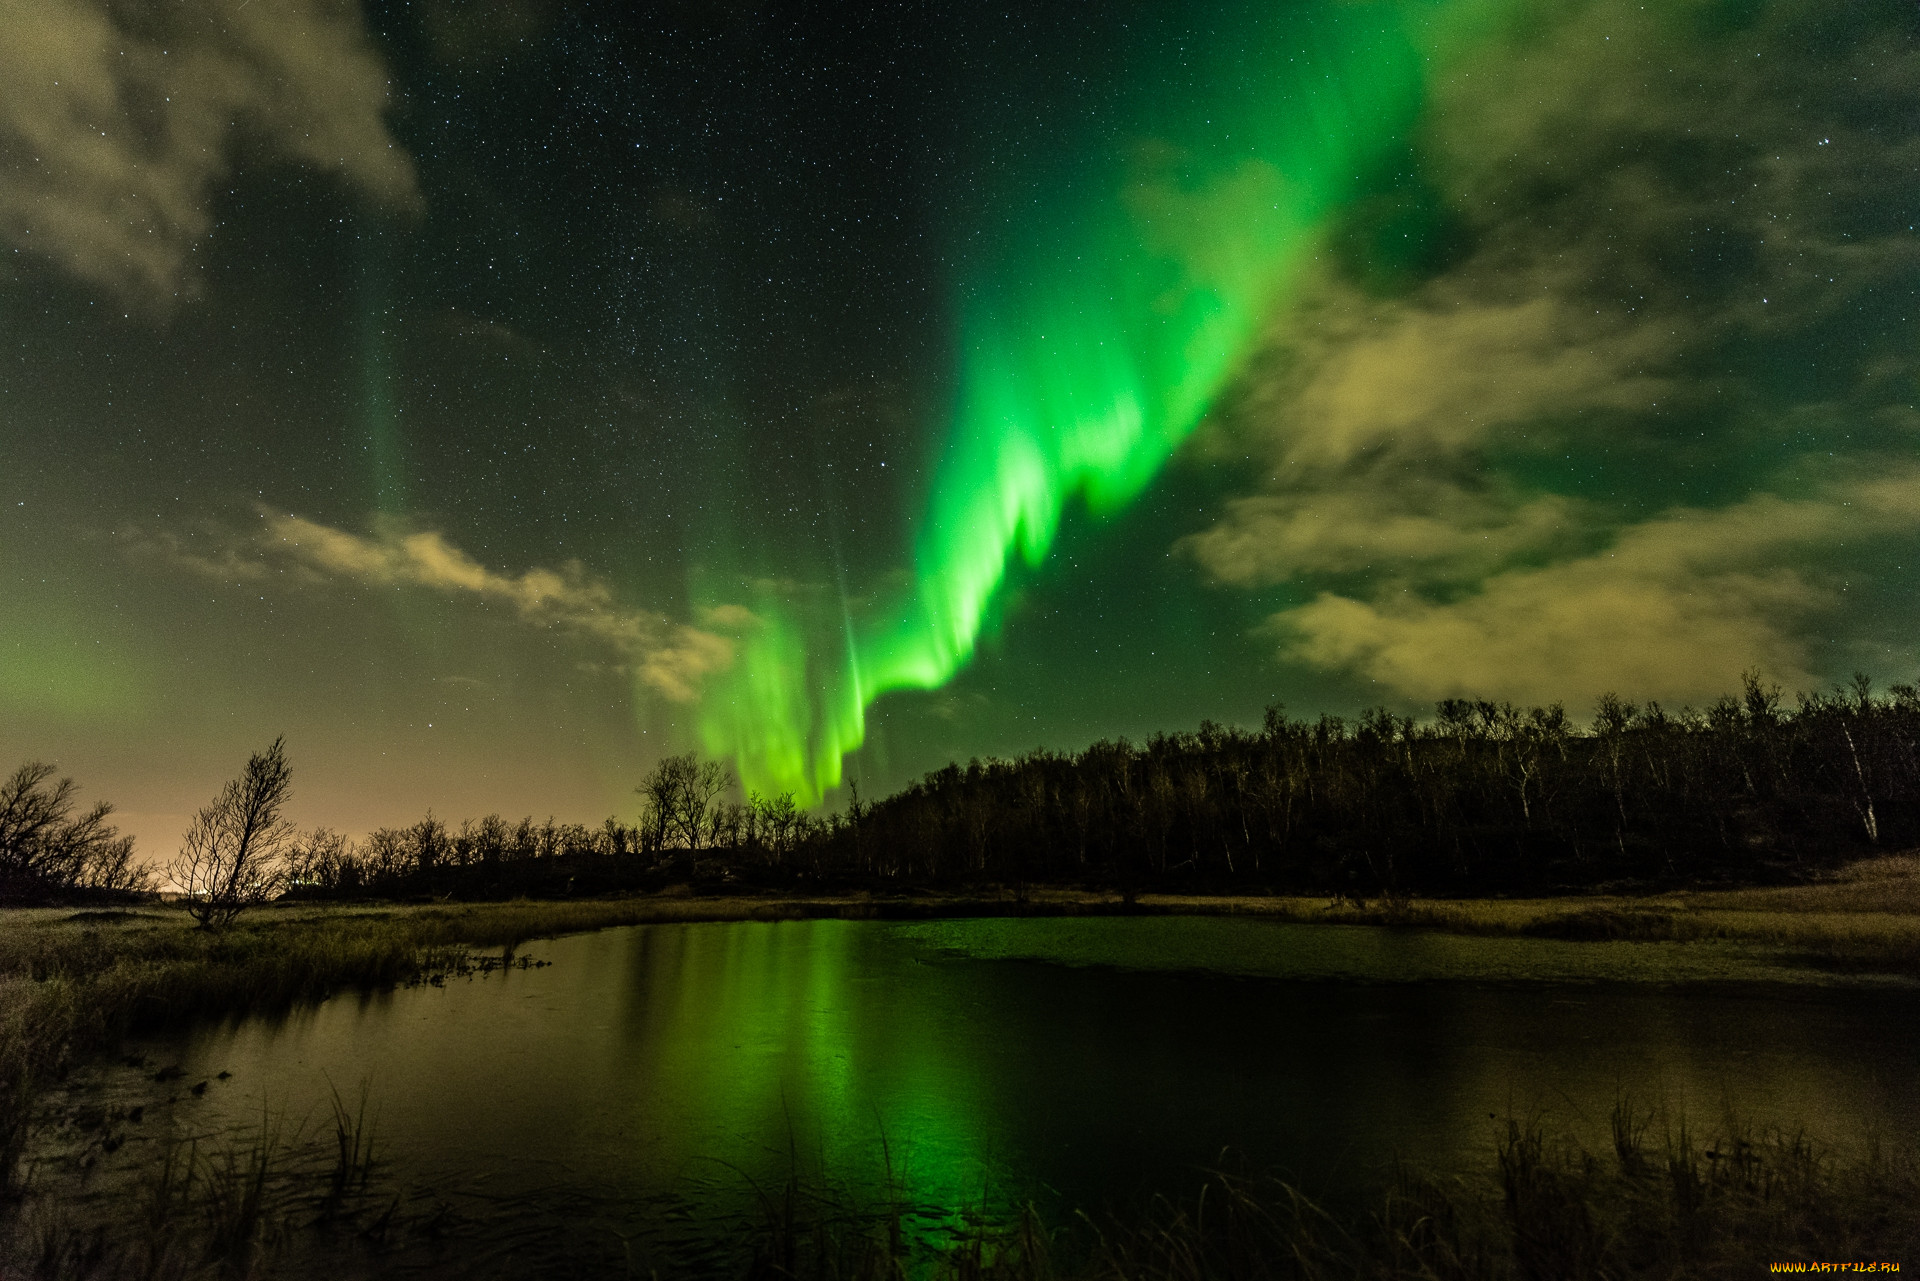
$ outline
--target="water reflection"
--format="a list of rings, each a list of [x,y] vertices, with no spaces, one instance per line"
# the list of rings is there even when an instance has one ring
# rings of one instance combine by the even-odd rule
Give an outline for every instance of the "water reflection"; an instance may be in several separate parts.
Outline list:
[[[1145,921],[786,922],[634,927],[531,945],[552,966],[371,997],[339,998],[281,1021],[252,1020],[148,1046],[148,1056],[186,1069],[149,1129],[197,1135],[258,1125],[263,1105],[292,1119],[326,1117],[328,1088],[370,1082],[389,1181],[454,1209],[457,1244],[407,1256],[393,1270],[437,1274],[452,1268],[706,1262],[717,1224],[752,1214],[755,1188],[778,1185],[793,1158],[869,1193],[886,1179],[882,1135],[896,1175],[920,1202],[1092,1205],[1185,1188],[1226,1149],[1336,1196],[1368,1186],[1397,1153],[1437,1166],[1482,1160],[1495,1114],[1541,1112],[1603,1141],[1607,1111],[1622,1091],[1711,1123],[1729,1103],[1756,1124],[1805,1124],[1832,1142],[1920,1139],[1920,1046],[1899,1030],[1916,1026],[1920,1003],[1911,987],[1836,984],[1773,956],[1729,950],[1464,939],[1226,920]],[[126,1072],[106,1086],[128,1092],[161,1088]],[[1633,976],[1633,984],[1570,981],[1595,972]],[[198,1098],[182,1087],[230,1071]]]

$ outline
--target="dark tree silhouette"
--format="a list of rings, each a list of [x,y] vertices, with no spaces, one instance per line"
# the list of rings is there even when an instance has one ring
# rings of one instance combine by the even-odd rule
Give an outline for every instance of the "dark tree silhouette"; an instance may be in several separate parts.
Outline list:
[[[636,791],[643,797],[648,816],[659,827],[664,842],[676,841],[694,857],[718,830],[718,801],[731,784],[731,771],[721,762],[700,759],[695,753],[662,758]]]
[[[1255,732],[1204,722],[1195,733],[1158,734],[1144,744],[1102,741],[1077,754],[1038,750],[1016,759],[951,764],[884,800],[859,799],[827,819],[797,812],[790,796],[725,801],[726,767],[688,755],[663,759],[638,789],[644,799],[638,827],[508,824],[493,815],[450,836],[436,822],[376,832],[351,850],[318,845],[316,892],[483,896],[589,892],[719,874],[774,886],[824,878],[873,883],[991,882],[1016,888],[1046,882],[1112,887],[1129,899],[1151,889],[1318,892],[1348,898],[1523,892],[1790,879],[1853,856],[1920,845],[1920,690],[1901,684],[1878,696],[1865,681],[1785,705],[1779,690],[1750,672],[1739,691],[1698,712],[1602,696],[1589,727],[1577,726],[1559,706],[1525,708],[1479,699],[1444,699],[1426,724],[1376,707],[1353,719],[1294,720],[1274,706]]]
[[[132,864],[133,838],[120,835],[106,820],[114,808],[104,800],[78,815],[74,814],[76,785],[70,777],[53,782],[54,766],[30,760],[0,783],[0,899],[55,897],[75,891],[135,891],[146,887],[146,872]]]
[[[295,849],[296,829],[281,813],[290,793],[290,772],[281,738],[263,752],[252,754],[242,774],[229,782],[215,799],[196,814],[186,834],[179,857],[168,866],[169,875],[185,894],[187,909],[204,928],[219,928],[231,922],[244,909],[276,898],[286,887],[289,856]]]

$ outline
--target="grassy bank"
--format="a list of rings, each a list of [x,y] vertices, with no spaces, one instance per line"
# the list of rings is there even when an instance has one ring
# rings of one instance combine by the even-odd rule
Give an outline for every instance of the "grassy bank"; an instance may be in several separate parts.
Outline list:
[[[1554,938],[1578,941],[1728,941],[1784,948],[1840,969],[1920,975],[1920,857],[1908,854],[1859,862],[1817,882],[1795,886],[1675,892],[1651,895],[1584,895],[1538,899],[1377,900],[1328,902],[1318,899],[1284,898],[1192,899],[1150,896],[1141,902],[1163,911],[1244,913],[1299,921],[1402,926],[1476,935]]]

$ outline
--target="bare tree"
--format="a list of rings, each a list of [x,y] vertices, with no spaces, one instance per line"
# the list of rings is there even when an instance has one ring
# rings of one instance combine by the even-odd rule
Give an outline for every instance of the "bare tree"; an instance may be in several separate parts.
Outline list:
[[[689,848],[695,851],[701,848],[703,833],[717,837],[718,833],[715,821],[719,816],[721,796],[731,784],[731,771],[721,761],[700,761],[690,752],[682,759],[685,765],[682,771],[681,800],[678,826],[688,839]]]
[[[330,889],[339,889],[349,878],[348,868],[354,857],[346,835],[325,827],[317,827],[294,842],[288,852],[286,869],[289,888],[324,887]]]
[[[285,759],[284,739],[277,739],[266,751],[252,754],[241,776],[229,782],[216,799],[197,813],[186,834],[180,856],[169,865],[168,874],[185,891],[188,910],[204,928],[219,928],[229,923],[244,909],[273,899],[285,888],[288,858],[298,835],[295,826],[280,813],[290,794],[290,770]]]
[[[674,833],[679,790],[678,772],[675,767],[680,758],[662,758],[634,791],[642,797],[640,824],[643,850],[652,854],[661,854]]]
[[[137,890],[145,887],[146,871],[132,864],[133,838],[121,836],[106,820],[114,807],[103,800],[76,817],[73,812],[76,785],[71,778],[53,781],[53,766],[29,761],[0,783],[0,893],[12,886],[16,892],[39,893],[77,890]]]
[[[702,761],[692,752],[662,758],[636,790],[646,800],[642,826],[656,825],[663,842],[677,838],[690,853],[696,853],[713,833],[719,799],[732,783],[731,772],[721,761]]]

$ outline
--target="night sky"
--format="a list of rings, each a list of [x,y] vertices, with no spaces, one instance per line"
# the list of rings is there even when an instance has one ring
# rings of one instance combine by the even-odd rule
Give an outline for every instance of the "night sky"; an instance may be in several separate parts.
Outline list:
[[[0,767],[50,759],[160,856],[249,752],[286,735],[299,820],[355,831],[437,815],[632,816],[634,783],[662,752],[695,749],[732,760],[749,787],[838,805],[848,776],[876,796],[950,760],[1222,722],[1384,705],[1413,715],[1462,692],[1589,712],[1599,692],[1698,705],[1755,668],[1790,691],[1920,675],[1920,13],[1910,1],[1324,0],[889,5],[521,0],[0,0]]]

